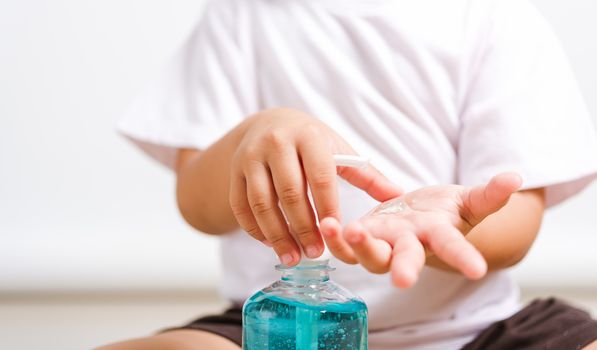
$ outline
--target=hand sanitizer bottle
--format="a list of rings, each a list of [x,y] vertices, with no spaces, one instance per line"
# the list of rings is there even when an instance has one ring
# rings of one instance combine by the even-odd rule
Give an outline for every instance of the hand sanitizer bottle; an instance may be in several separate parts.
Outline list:
[[[294,267],[279,265],[275,267],[283,274],[280,280],[256,293],[245,302],[243,309],[243,350],[367,350],[367,307],[363,301],[339,285],[330,280],[329,272],[334,270],[326,259],[322,261],[305,261]]]

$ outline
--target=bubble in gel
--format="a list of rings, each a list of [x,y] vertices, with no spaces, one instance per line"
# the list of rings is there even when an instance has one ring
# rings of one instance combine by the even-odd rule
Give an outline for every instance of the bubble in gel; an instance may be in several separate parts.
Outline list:
[[[397,213],[403,212],[409,207],[402,198],[397,198],[385,202],[380,205],[373,211],[372,215],[396,214]]]

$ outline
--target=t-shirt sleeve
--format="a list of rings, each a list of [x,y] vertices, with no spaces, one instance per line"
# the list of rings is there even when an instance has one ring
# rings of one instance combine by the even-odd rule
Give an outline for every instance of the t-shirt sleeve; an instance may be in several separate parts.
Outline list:
[[[150,83],[133,102],[128,110],[117,124],[117,130],[123,134],[156,160],[169,167],[174,167],[177,148],[204,149],[216,141],[255,110],[254,72],[251,52],[242,28],[243,21],[231,1],[218,0],[208,4],[199,23],[190,36],[157,78]]]
[[[516,171],[522,175],[525,189],[546,187],[546,206],[557,204],[581,190],[597,177],[597,140],[595,130],[567,60],[551,28],[533,6],[523,0],[497,0],[481,48],[474,59],[469,61],[469,80],[461,115],[462,125],[458,143],[459,164],[458,171],[459,183],[466,185],[473,185],[485,182],[498,173],[504,171]]]

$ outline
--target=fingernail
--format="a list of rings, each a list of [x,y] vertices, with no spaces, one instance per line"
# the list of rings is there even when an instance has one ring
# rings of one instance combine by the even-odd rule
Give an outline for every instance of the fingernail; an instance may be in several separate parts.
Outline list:
[[[265,240],[261,241],[261,242],[268,247],[273,247],[273,246],[268,240]]]
[[[397,286],[401,288],[408,288],[412,286],[415,282],[417,277],[416,274],[409,270],[407,270],[403,272],[401,277],[398,281]]]
[[[287,253],[288,254],[284,254],[280,257],[281,263],[285,265],[289,265],[293,262],[293,258],[292,255]]]
[[[310,245],[305,248],[305,252],[307,256],[308,257],[313,259],[318,257],[319,255],[319,249],[314,245]]]
[[[487,266],[485,262],[483,261],[478,261],[470,265],[469,275],[468,277],[473,279],[476,280],[481,278],[486,274],[487,270]]]
[[[360,233],[354,233],[349,235],[346,237],[347,241],[348,241],[351,243],[358,243],[362,241],[363,239],[363,235]]]
[[[320,231],[323,236],[328,237],[333,237],[335,233],[336,232],[332,229],[328,228],[320,228]]]

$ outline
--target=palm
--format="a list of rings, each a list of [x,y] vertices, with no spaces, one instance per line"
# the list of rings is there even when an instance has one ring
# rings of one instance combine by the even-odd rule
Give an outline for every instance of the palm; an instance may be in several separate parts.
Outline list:
[[[482,256],[464,237],[472,228],[487,216],[501,208],[505,204],[512,193],[520,187],[521,179],[515,174],[507,173],[496,176],[487,185],[470,188],[454,185],[426,187],[385,202],[360,219],[346,226],[343,231],[343,236],[354,251],[357,260],[372,272],[382,273],[391,270],[394,282],[397,286],[408,287],[415,282],[428,254],[432,253],[470,278],[475,279],[482,277],[486,271],[486,264]]]
[[[465,204],[467,199],[467,189],[461,186],[450,185],[452,186],[438,186],[426,187],[406,194],[398,198],[385,202],[359,220],[363,223],[378,221],[374,226],[394,227],[399,226],[408,228],[415,232],[425,232],[441,224],[449,225],[457,228],[463,233],[468,233],[473,226],[467,218],[471,215]]]

